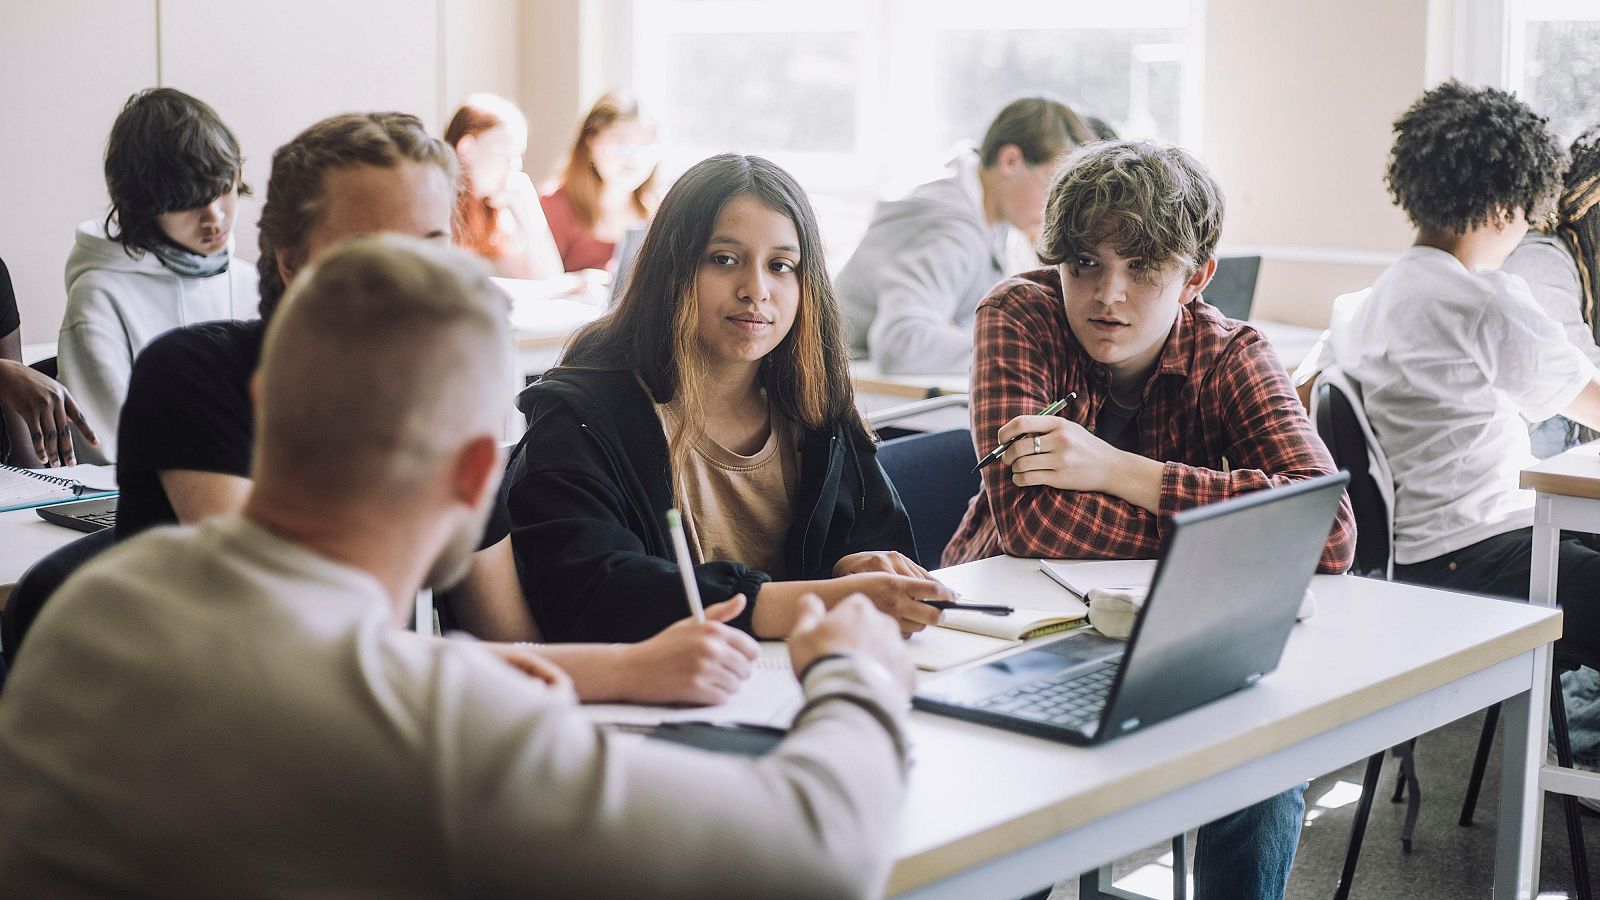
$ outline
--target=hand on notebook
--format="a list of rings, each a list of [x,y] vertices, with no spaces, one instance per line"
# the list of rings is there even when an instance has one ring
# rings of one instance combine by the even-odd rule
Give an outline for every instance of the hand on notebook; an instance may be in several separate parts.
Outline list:
[[[617,693],[633,702],[714,705],[726,701],[746,682],[759,655],[759,645],[748,635],[725,624],[743,611],[746,601],[742,594],[705,608],[707,622],[700,623],[687,616],[650,639],[623,647],[623,666],[617,677],[623,682]]]
[[[93,446],[100,444],[67,389],[56,381],[20,363],[10,360],[0,360],[0,407],[21,418],[28,431],[27,439],[13,435],[14,443],[24,449],[31,447],[37,466],[53,467],[76,464],[69,424],[76,425]]]
[[[881,664],[908,693],[915,688],[915,671],[894,621],[876,610],[870,600],[859,594],[851,594],[826,611],[822,599],[812,593],[802,598],[803,610],[798,623],[787,640],[793,670],[799,675],[816,658],[830,654],[851,654]]]

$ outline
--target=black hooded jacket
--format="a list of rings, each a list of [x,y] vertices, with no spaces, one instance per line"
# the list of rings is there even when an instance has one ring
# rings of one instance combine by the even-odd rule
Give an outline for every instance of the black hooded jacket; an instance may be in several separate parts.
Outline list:
[[[532,613],[547,640],[632,642],[648,638],[689,613],[665,518],[675,501],[667,441],[649,394],[630,370],[558,370],[523,391],[517,403],[531,421],[509,464],[506,489],[517,569]],[[784,551],[784,572],[760,573],[734,561],[710,561],[695,567],[702,599],[709,605],[743,592],[750,604],[732,624],[748,632],[762,585],[771,580],[806,580],[830,578],[834,564],[845,555],[866,550],[895,550],[915,559],[912,531],[903,506],[877,461],[873,441],[859,426],[843,425],[805,431],[800,450],[800,484]]]

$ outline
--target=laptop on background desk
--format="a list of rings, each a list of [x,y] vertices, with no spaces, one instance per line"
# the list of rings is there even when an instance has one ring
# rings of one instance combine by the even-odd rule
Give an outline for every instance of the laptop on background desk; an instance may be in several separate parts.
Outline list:
[[[1086,630],[995,661],[922,683],[912,701],[917,709],[1076,744],[1095,744],[1148,726],[1248,686],[1276,668],[1350,477],[1343,471],[1175,514],[1142,609],[1126,644]]]

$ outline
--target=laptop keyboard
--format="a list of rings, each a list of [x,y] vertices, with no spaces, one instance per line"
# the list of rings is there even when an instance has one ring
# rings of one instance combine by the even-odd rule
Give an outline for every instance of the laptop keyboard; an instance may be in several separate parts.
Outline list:
[[[1075,728],[1098,722],[1121,662],[1119,657],[1086,672],[1065,671],[983,699],[972,704],[973,708],[1007,714],[1018,718]]]
[[[74,518],[92,523],[106,528],[110,528],[116,526],[117,514],[114,510],[109,512],[92,514],[81,514],[73,516]]]

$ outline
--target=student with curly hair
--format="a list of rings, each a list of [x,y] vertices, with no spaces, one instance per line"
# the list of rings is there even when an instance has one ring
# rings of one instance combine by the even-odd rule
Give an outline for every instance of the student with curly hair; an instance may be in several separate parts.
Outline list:
[[[1387,177],[1390,193],[1418,229],[1417,241],[1377,281],[1349,322],[1336,325],[1332,336],[1336,357],[1361,389],[1367,415],[1392,468],[1395,484],[1394,544],[1397,580],[1527,599],[1534,496],[1518,487],[1518,471],[1534,462],[1526,424],[1560,413],[1592,427],[1600,424],[1600,384],[1595,367],[1570,340],[1521,279],[1498,270],[1527,232],[1529,223],[1547,215],[1560,190],[1565,154],[1540,117],[1509,93],[1450,82],[1429,91],[1397,120]],[[1559,597],[1567,615],[1563,647],[1583,652],[1600,647],[1600,541],[1593,536],[1568,534],[1560,544]]]
[[[79,462],[108,463],[117,460],[117,427],[137,354],[159,335],[174,328],[208,321],[245,319],[255,315],[258,279],[251,265],[235,260],[232,235],[239,197],[250,193],[241,179],[243,158],[236,137],[208,104],[173,88],[152,88],[131,95],[113,125],[105,152],[104,171],[111,207],[107,217],[81,223],[66,265],[67,306],[59,334],[59,379],[72,393],[99,442],[77,441]]]
[[[1600,367],[1600,345],[1596,341],[1595,323],[1596,279],[1600,277],[1600,245],[1600,166],[1600,125],[1576,139],[1570,150],[1571,160],[1554,216],[1535,226],[1508,259],[1501,270],[1522,277],[1545,310],[1562,325],[1567,337],[1592,362]],[[1567,418],[1558,416],[1536,425],[1532,433],[1535,455],[1544,458],[1579,440]]]
[[[1069,158],[1049,192],[1038,256],[1044,267],[998,283],[977,307],[971,412],[977,452],[1021,436],[984,475],[983,485],[943,555],[946,566],[1002,554],[1038,558],[1146,558],[1156,556],[1176,511],[1332,472],[1334,464],[1300,409],[1284,370],[1264,338],[1247,324],[1226,318],[1200,295],[1214,274],[1224,206],[1221,190],[1205,167],[1183,150],[1148,143],[1105,141],[1085,146]],[[1304,805],[1302,788],[1296,787],[1205,825],[1196,842],[1195,895],[1200,899],[1269,900],[1282,897],[1292,868]],[[1354,528],[1348,503],[1343,503],[1323,549],[1320,571],[1343,572],[1353,558]],[[1076,397],[1058,417],[1031,414],[1061,397]]]

